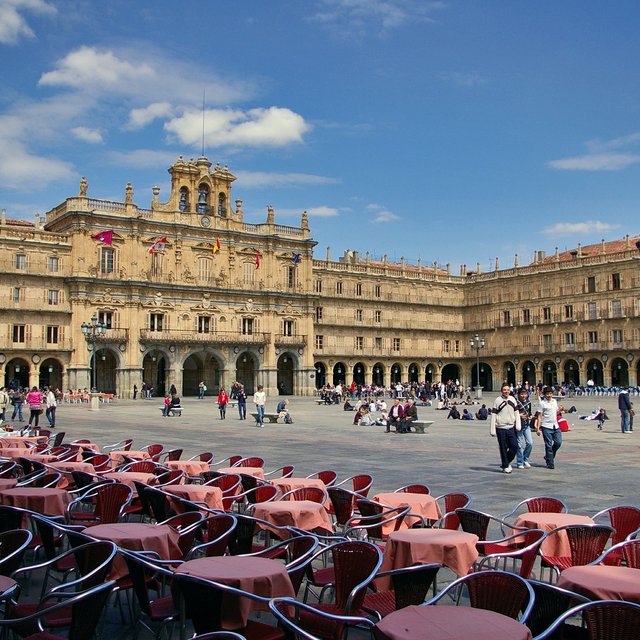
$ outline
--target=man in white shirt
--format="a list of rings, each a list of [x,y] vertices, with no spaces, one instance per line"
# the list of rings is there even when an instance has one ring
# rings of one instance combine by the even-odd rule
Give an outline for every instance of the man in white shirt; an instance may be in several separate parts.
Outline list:
[[[263,389],[263,385],[258,385],[257,390],[254,394],[254,402],[256,407],[257,415],[257,426],[264,427],[264,414],[266,402],[266,394]]]
[[[516,456],[518,449],[517,432],[521,431],[521,422],[515,399],[510,394],[510,385],[506,383],[501,386],[501,395],[494,402],[491,415],[490,430],[491,435],[497,437],[501,459],[501,467],[503,472],[508,474],[512,472],[512,468],[511,463]]]
[[[45,391],[45,403],[46,407],[45,414],[51,428],[55,428],[56,424],[56,416],[57,402],[55,394],[53,390],[49,386]]]

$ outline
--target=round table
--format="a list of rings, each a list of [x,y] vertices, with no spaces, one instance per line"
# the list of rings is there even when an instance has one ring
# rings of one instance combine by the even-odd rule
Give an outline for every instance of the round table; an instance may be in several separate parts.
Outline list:
[[[18,447],[2,447],[2,441],[0,441],[0,458],[12,458],[23,457],[28,455],[34,452],[34,448]]]
[[[479,555],[476,546],[478,539],[477,535],[455,530],[422,528],[395,531],[390,534],[384,549],[383,560],[380,571],[385,571],[397,568],[402,568],[421,563],[440,563],[452,570],[459,576],[466,575]],[[380,590],[386,590],[390,588],[390,578],[381,578],[375,582]]]
[[[153,551],[158,553],[161,559],[182,559],[182,553],[178,545],[179,531],[168,525],[163,525],[136,523],[115,523],[111,524],[98,525],[85,529],[85,533],[93,537],[114,542],[119,547],[133,551]],[[128,575],[126,563],[118,554],[114,560],[108,579],[117,579]]]
[[[280,495],[299,488],[316,487],[326,491],[326,485],[322,480],[315,478],[302,478],[291,477],[287,478],[281,478],[275,479],[270,483],[280,490]]]
[[[70,501],[70,497],[66,490],[55,488],[14,487],[0,491],[0,504],[17,507],[30,510],[44,515],[57,516],[65,515],[67,506]]]
[[[3,602],[11,598],[18,586],[16,581],[6,576],[0,574],[0,602]]]
[[[122,464],[125,461],[123,456],[137,460],[141,460],[150,458],[149,452],[145,451],[121,451],[110,451],[109,454],[112,461],[115,466]]]
[[[388,615],[374,626],[374,635],[377,640],[458,640],[464,638],[476,640],[530,640],[532,636],[528,627],[511,618],[491,611],[462,606],[409,606]]]
[[[393,508],[404,508],[409,507],[411,512],[428,520],[438,520],[442,515],[438,505],[434,497],[427,494],[420,494],[399,492],[397,493],[382,493],[374,495],[372,500],[379,503],[379,504]],[[398,529],[403,529],[416,523],[416,519],[412,519],[407,515]],[[395,530],[395,521],[383,526],[383,535],[388,535]]]
[[[199,476],[200,473],[205,472],[209,470],[209,466],[206,462],[195,460],[179,460],[175,461],[167,461],[163,464],[169,468],[184,471],[189,476],[194,477]]]
[[[579,524],[594,524],[594,520],[590,517],[567,513],[548,513],[544,512],[536,513],[527,512],[518,516],[514,524],[519,527],[536,528],[548,532],[561,526]],[[550,536],[543,541],[541,548],[542,553],[547,556],[558,557],[569,557],[571,553],[568,539],[565,532],[560,532],[559,534]],[[515,530],[511,533],[518,533]]]
[[[562,572],[558,580],[558,586],[570,590],[594,600],[625,600],[633,603],[640,604],[640,569],[618,566],[595,565],[591,566],[582,566],[570,567]]]
[[[5,489],[10,489],[15,487],[18,481],[17,478],[0,478],[0,491],[4,490]]]
[[[283,563],[270,559],[255,557],[223,556],[200,558],[183,563],[176,569],[176,573],[195,576],[217,582],[267,598],[280,597],[296,597],[292,585]],[[223,625],[230,630],[245,627],[253,610],[268,610],[267,606],[245,598],[239,598],[226,594],[223,609]]]
[[[278,527],[291,526],[307,531],[318,529],[331,532],[332,528],[331,520],[324,506],[312,501],[283,500],[256,504],[252,515]]]
[[[263,480],[265,477],[264,473],[264,469],[260,467],[229,467],[225,468],[221,468],[215,470],[220,473],[227,474],[240,474],[251,475]]]
[[[193,502],[205,502],[208,508],[218,510],[224,511],[224,506],[222,500],[222,491],[219,487],[202,485],[192,485],[170,485],[163,488],[165,492]],[[183,512],[180,501],[176,500],[171,502],[178,513]]]
[[[63,473],[62,479],[57,486],[59,488],[66,488],[69,486],[74,484],[71,474],[74,471],[79,471],[95,475],[96,471],[92,464],[84,462],[51,462],[48,466]]]
[[[0,435],[0,447],[5,448],[25,448],[31,445],[36,445],[41,443],[45,443],[49,440],[47,436],[38,436]]]
[[[114,480],[130,486],[135,491],[134,481],[150,485],[154,483],[156,479],[155,475],[150,473],[134,472],[109,472],[101,475],[106,479]]]

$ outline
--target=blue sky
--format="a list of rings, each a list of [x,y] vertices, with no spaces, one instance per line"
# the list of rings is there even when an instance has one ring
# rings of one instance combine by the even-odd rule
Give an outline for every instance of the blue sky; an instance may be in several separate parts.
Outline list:
[[[160,200],[167,199],[169,180],[166,170],[179,155],[198,157],[202,143],[202,98],[205,91],[205,154],[237,175],[233,197],[243,199],[246,221],[264,221],[267,205],[275,206],[277,223],[299,225],[301,211],[308,210],[318,258],[330,247],[334,259],[348,249],[394,260],[451,263],[454,274],[462,263],[492,269],[497,256],[502,267],[512,266],[515,252],[523,265],[531,260],[535,249],[554,250],[637,234],[640,187],[640,4],[637,0],[487,1],[437,0],[198,0],[135,2],[128,0],[0,0],[0,203],[10,217],[30,219],[77,192],[80,176],[86,175],[92,197],[123,200],[125,183],[133,182],[135,203],[148,207],[154,183],[161,187]]]

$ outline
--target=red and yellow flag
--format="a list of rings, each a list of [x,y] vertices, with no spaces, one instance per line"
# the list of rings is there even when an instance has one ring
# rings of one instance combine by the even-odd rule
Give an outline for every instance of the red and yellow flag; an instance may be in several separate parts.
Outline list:
[[[214,256],[220,249],[220,241],[219,237],[216,237],[216,240],[214,244],[212,244],[212,252]]]

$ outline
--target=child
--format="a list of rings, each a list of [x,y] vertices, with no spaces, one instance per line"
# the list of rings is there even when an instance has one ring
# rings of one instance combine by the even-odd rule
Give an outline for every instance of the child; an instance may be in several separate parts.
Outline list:
[[[169,410],[171,402],[170,397],[167,393],[164,398],[163,416],[168,417],[169,415]]]

